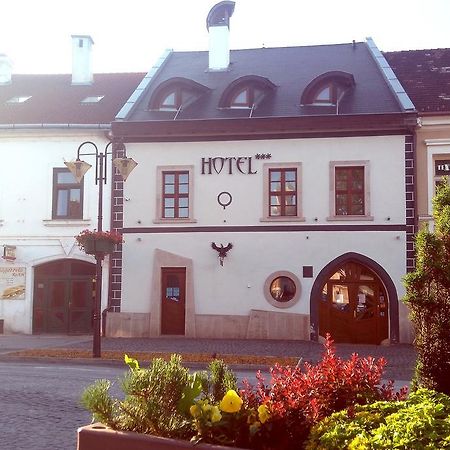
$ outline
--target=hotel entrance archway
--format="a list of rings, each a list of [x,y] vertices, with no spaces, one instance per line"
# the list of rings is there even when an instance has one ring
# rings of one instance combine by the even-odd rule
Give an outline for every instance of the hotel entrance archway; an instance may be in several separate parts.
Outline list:
[[[313,286],[311,297],[311,313],[312,339],[318,340],[319,336],[325,337],[327,333],[331,334],[333,340],[338,343],[373,344],[378,345],[389,339],[393,342],[398,342],[398,302],[396,290],[389,276],[378,264],[366,257],[356,254],[347,254],[331,262],[320,272]]]

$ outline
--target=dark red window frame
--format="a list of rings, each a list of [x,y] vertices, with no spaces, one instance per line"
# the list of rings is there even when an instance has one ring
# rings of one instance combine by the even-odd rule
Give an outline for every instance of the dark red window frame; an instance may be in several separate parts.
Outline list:
[[[276,168],[272,169],[269,169],[269,200],[268,198],[269,206],[269,217],[292,216],[297,216],[298,212],[298,173],[296,168]],[[295,190],[290,190],[287,189],[289,183],[295,183]],[[279,208],[279,214],[273,214],[273,208]],[[288,202],[289,198],[294,198],[294,204]],[[280,203],[274,202],[274,198],[278,198]],[[279,183],[279,189],[274,187]],[[294,174],[294,176],[288,175],[289,174]],[[279,173],[279,177],[275,175]]]
[[[365,175],[364,166],[347,166],[343,167],[335,167],[335,216],[356,216],[365,214]]]
[[[189,177],[190,175],[188,171],[162,171],[162,217],[168,219],[185,219],[189,218]],[[173,214],[169,214],[172,210]]]
[[[70,174],[70,171],[66,168],[53,168],[53,187],[52,210],[52,219],[83,219],[83,206],[84,188],[83,179],[79,184],[75,180],[71,183],[66,183],[58,182],[58,175],[62,173]],[[58,214],[58,204],[59,194],[64,191],[67,191],[67,206],[65,214]],[[71,195],[71,191],[75,191],[78,190],[80,201],[78,202],[70,202]]]

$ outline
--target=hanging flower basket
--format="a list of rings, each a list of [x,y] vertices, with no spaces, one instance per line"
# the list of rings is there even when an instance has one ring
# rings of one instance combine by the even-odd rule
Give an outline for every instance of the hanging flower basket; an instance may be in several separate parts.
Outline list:
[[[86,229],[79,233],[75,238],[80,249],[87,254],[109,254],[113,252],[115,245],[123,242],[122,235],[113,231],[105,231],[99,232],[95,230],[88,230]]]

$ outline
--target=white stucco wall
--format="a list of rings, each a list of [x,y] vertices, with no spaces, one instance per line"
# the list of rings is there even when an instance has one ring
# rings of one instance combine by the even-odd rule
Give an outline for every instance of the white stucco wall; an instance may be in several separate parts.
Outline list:
[[[156,184],[157,166],[194,166],[194,182],[193,203],[195,223],[174,225],[202,227],[302,225],[405,225],[404,136],[378,137],[367,137],[257,141],[127,144],[127,151],[139,164],[125,185],[124,227],[166,227],[174,224],[161,224],[156,221],[156,194],[162,188]],[[355,252],[371,258],[386,269],[397,289],[400,298],[404,294],[401,279],[405,272],[405,231],[335,231],[255,232],[242,230],[238,232],[216,231],[211,229],[192,233],[140,233],[126,234],[123,249],[122,311],[149,313],[150,305],[154,249],[159,249],[192,259],[194,266],[195,314],[224,314],[247,315],[253,309],[281,311],[266,301],[263,291],[264,282],[271,273],[283,270],[292,272],[300,278],[302,289],[300,300],[285,312],[309,314],[311,288],[315,278],[327,263],[347,252]],[[369,161],[370,181],[370,220],[330,221],[330,161]],[[301,191],[304,221],[289,221],[274,223],[261,220],[265,199],[263,195],[263,163],[284,163],[301,162],[302,168]],[[235,168],[231,176],[225,168],[220,174],[201,174],[202,157],[252,157],[253,175],[238,173]],[[218,262],[217,253],[211,249],[211,242],[234,245],[221,268]],[[233,197],[233,203],[224,210],[217,202],[217,194],[222,191],[229,191]],[[302,266],[313,266],[314,278],[302,278]],[[273,156],[267,160],[256,159],[255,154],[269,153]]]
[[[62,220],[51,220],[52,200],[53,168],[64,167],[64,161],[75,160],[78,146],[87,139],[96,143],[100,151],[104,150],[107,141],[102,131],[77,130],[29,131],[25,130],[13,131],[1,130],[0,135],[0,154],[3,158],[3,170],[0,179],[0,245],[9,245],[16,246],[16,260],[12,263],[0,258],[0,266],[26,267],[26,292],[24,300],[0,300],[0,319],[4,320],[4,333],[32,333],[33,292],[33,266],[63,258],[72,258],[94,262],[94,258],[84,254],[76,247],[74,236],[86,228],[95,229],[97,225],[98,188],[95,184],[95,157],[89,156],[82,158],[94,166],[86,174],[84,184],[84,205],[83,220],[70,221]],[[104,188],[103,228],[109,230],[110,216],[110,184]],[[107,292],[106,278],[108,261],[104,262],[103,304],[106,304]],[[86,146],[83,151],[93,151]]]

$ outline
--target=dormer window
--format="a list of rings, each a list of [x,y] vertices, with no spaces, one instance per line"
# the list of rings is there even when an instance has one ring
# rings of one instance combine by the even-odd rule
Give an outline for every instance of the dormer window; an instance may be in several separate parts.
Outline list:
[[[316,94],[313,100],[312,104],[336,105],[342,98],[346,91],[345,89],[338,84],[333,82],[331,82],[318,89]]]
[[[167,111],[176,111],[185,108],[194,102],[209,90],[207,87],[188,79],[182,78],[173,78],[160,84],[153,93],[149,103],[149,108],[152,110]]]
[[[305,89],[301,98],[301,105],[318,105],[331,106],[338,105],[344,96],[355,84],[353,75],[349,73],[338,71],[323,73],[311,81]]]
[[[223,108],[240,109],[252,108],[258,105],[269,92],[275,88],[275,85],[266,78],[255,76],[245,76],[234,81],[225,89],[219,102],[219,107]]]
[[[261,100],[265,93],[262,90],[258,89],[254,86],[250,85],[241,90],[236,92],[230,103],[230,108],[251,108],[255,105]]]

